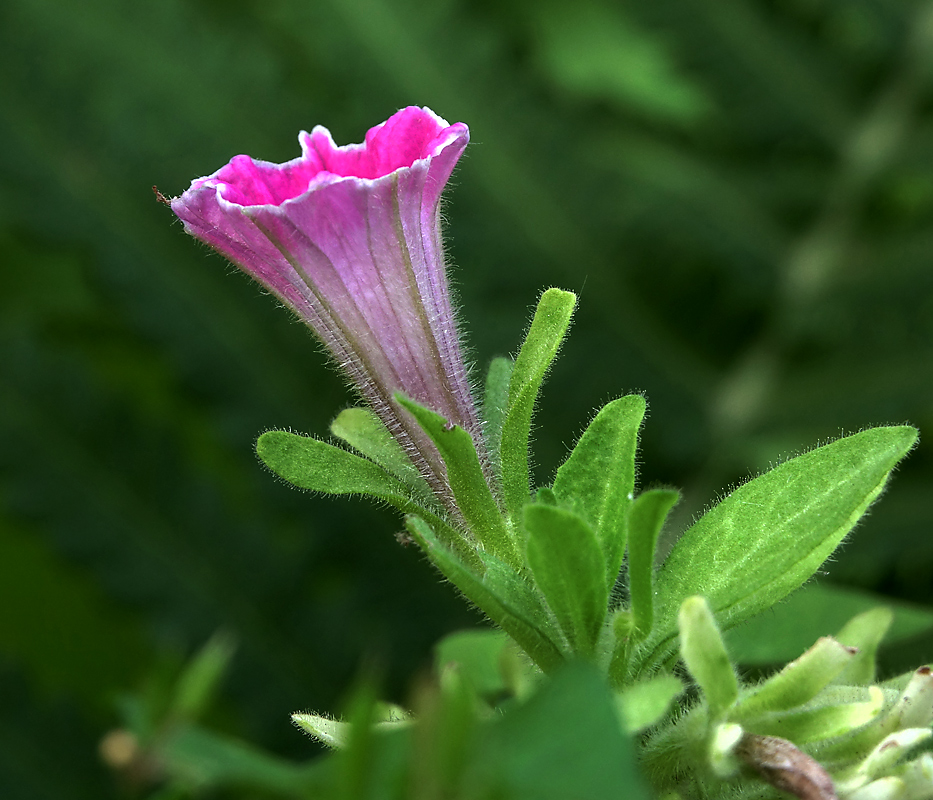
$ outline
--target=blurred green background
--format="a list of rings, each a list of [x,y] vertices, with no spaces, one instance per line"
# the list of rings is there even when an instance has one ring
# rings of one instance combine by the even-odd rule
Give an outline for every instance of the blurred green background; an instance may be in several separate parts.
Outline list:
[[[117,722],[118,693],[158,681],[219,628],[235,634],[239,647],[215,724],[286,756],[306,756],[312,748],[288,723],[291,711],[335,709],[363,663],[379,663],[389,695],[400,698],[441,634],[479,621],[411,549],[397,546],[395,514],[353,502],[304,496],[274,481],[250,451],[257,433],[274,426],[321,435],[350,397],[307,332],[244,277],[189,238],[149,187],[174,195],[241,152],[276,162],[298,155],[297,131],[324,123],[339,143],[361,141],[366,129],[407,104],[427,105],[448,120],[468,122],[473,138],[447,196],[449,250],[477,376],[494,355],[515,351],[540,289],[556,284],[581,295],[575,327],[544,392],[536,439],[537,479],[545,483],[597,405],[623,392],[644,391],[651,402],[641,458],[641,481],[686,489],[675,531],[730,485],[801,449],[871,424],[912,422],[923,437],[883,500],[829,567],[833,581],[933,604],[933,3],[902,0],[630,0],[262,0],[83,0],[6,0],[0,8],[0,795],[6,798],[97,798],[121,795],[96,753],[100,737]]]

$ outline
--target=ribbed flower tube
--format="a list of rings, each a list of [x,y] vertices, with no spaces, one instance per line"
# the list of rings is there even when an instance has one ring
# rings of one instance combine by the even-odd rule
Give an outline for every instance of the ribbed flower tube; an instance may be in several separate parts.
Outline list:
[[[449,292],[441,235],[440,208],[441,194],[470,137],[465,123],[450,125],[427,108],[407,107],[367,132],[364,143],[337,146],[326,127],[299,134],[302,156],[279,165],[239,155],[212,175],[197,180],[170,205],[189,233],[212,247],[271,291],[315,332],[341,369],[407,452],[440,499],[452,507],[443,460],[411,416],[392,399],[398,390],[471,432],[479,449],[482,442]]]

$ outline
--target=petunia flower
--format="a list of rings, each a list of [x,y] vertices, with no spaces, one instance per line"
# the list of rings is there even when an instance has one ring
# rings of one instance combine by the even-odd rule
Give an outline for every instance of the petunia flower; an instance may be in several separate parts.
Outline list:
[[[471,393],[448,288],[441,234],[440,197],[470,137],[465,123],[449,124],[427,108],[407,107],[367,132],[364,143],[336,146],[328,129],[318,126],[299,135],[302,156],[279,165],[239,155],[209,177],[197,179],[183,195],[172,200],[170,205],[189,233],[211,246],[270,290],[312,328],[341,369],[407,452],[440,499],[449,500],[450,494],[443,461],[432,442],[392,397],[398,390],[469,431],[481,448],[476,408]]]

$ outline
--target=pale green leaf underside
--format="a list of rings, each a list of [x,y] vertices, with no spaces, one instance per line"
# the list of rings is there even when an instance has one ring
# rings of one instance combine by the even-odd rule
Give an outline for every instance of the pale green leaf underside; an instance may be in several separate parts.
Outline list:
[[[873,428],[837,441],[790,460],[742,486],[707,513],[682,536],[657,575],[655,585],[656,607],[656,629],[640,659],[643,666],[667,659],[675,649],[677,611],[684,598],[697,594],[706,597],[722,629],[728,628],[774,604],[807,581],[834,550],[882,490],[891,470],[916,442],[917,431],[909,426]]]

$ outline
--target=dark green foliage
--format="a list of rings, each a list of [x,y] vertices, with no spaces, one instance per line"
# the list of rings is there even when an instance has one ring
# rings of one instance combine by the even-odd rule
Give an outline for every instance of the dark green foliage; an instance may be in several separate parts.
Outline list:
[[[350,400],[305,331],[224,262],[189,240],[148,188],[175,195],[240,151],[273,161],[295,157],[297,130],[325,123],[340,142],[360,141],[366,129],[406,103],[426,104],[448,119],[469,122],[474,139],[447,200],[448,242],[476,361],[517,349],[528,309],[543,284],[579,292],[578,325],[550,379],[535,425],[536,484],[547,483],[595,406],[623,392],[645,391],[653,404],[640,458],[640,483],[684,486],[684,498],[664,530],[676,533],[724,487],[816,442],[872,424],[911,421],[930,441],[933,347],[933,163],[928,46],[922,41],[924,4],[842,0],[712,3],[591,1],[569,16],[561,4],[528,0],[416,3],[412,0],[282,2],[5,0],[0,6],[0,634],[5,704],[0,796],[103,798],[111,785],[93,759],[116,692],[141,682],[152,653],[189,653],[224,626],[240,641],[219,724],[281,753],[305,755],[309,746],[285,722],[297,707],[333,708],[363,656],[377,653],[397,696],[440,634],[478,619],[412,552],[396,545],[397,513],[299,494],[272,480],[249,450],[258,433],[276,426],[325,437],[331,418]],[[834,579],[921,602],[933,602],[929,444],[920,444],[884,500],[830,567]],[[915,663],[931,659],[922,639]]]

